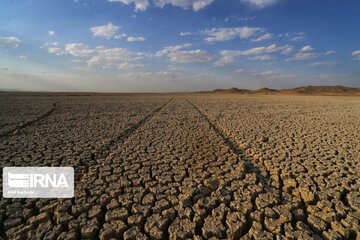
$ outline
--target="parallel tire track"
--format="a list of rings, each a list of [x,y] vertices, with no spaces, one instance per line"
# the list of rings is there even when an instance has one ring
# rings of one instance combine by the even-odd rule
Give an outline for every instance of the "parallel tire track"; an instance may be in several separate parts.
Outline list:
[[[98,149],[96,153],[91,153],[90,160],[89,162],[86,158],[83,164],[86,168],[82,170],[82,175],[86,172],[88,171],[90,166],[100,162],[108,157],[113,150],[118,146],[118,144],[122,142],[131,136],[133,133],[147,122],[157,113],[167,106],[173,99],[172,97],[171,99],[156,109],[151,113],[145,117],[135,124],[126,129],[122,132],[116,137],[112,139],[109,143],[105,144],[99,149]],[[77,180],[80,176],[76,176]]]
[[[28,121],[24,123],[20,124],[12,129],[2,133],[0,133],[0,137],[5,137],[16,131],[26,127],[32,124],[44,119],[45,118],[49,116],[57,109],[57,104],[60,102],[55,102],[54,104],[53,102],[51,109],[50,109],[46,112],[43,114],[42,114],[36,118]]]
[[[225,145],[227,146],[244,161],[246,166],[246,170],[250,173],[255,173],[264,186],[276,192],[280,190],[275,188],[269,183],[269,179],[266,176],[262,175],[261,171],[258,166],[255,165],[252,157],[245,153],[245,150],[240,148],[237,143],[232,140],[231,137],[227,136],[224,130],[214,122],[211,119],[206,112],[192,102],[187,98],[186,99],[196,110],[208,123],[214,132],[223,139]],[[251,213],[250,212],[246,218],[247,220],[246,228],[243,232],[241,236],[246,235],[249,231],[252,225],[252,221],[249,217]],[[255,204],[256,197],[252,200],[253,208],[252,212],[258,210]]]
[[[261,169],[266,171],[266,175],[269,177],[264,176],[258,166],[256,166],[256,160],[252,156],[247,153],[248,148],[241,148],[238,143],[231,139],[232,137],[225,133],[230,131],[219,126],[209,116],[206,112],[186,98],[187,101],[204,117],[211,127],[224,141],[227,146],[235,152],[233,153],[239,154],[246,163],[249,168],[250,165],[250,171],[256,173],[262,183],[268,188],[278,193],[279,199],[280,201],[278,205],[282,205],[284,200],[283,191],[283,181],[281,176],[282,170],[278,169],[277,175],[279,183],[278,188],[274,187],[269,181],[270,174],[265,166],[260,162],[259,162]],[[309,214],[306,207],[305,203],[301,199],[301,204],[300,209],[303,210],[306,217],[304,223],[308,224],[307,217]],[[246,234],[250,230],[251,226],[251,220],[247,220],[250,221],[247,225]],[[259,209],[254,205],[253,213],[254,212]],[[314,232],[318,232],[314,228],[308,225]]]

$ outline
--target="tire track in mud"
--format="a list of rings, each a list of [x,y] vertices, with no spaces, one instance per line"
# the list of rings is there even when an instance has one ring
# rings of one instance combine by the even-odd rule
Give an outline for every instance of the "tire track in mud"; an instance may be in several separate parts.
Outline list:
[[[261,174],[261,170],[253,163],[251,157],[245,154],[245,150],[239,147],[225,132],[225,131],[214,122],[211,119],[206,112],[192,102],[186,97],[187,102],[205,119],[210,126],[213,131],[223,140],[225,145],[227,146],[245,162],[246,170],[249,173],[255,173],[259,179],[262,184],[268,187],[270,187],[267,177]],[[241,237],[245,236],[249,231],[252,226],[252,220],[249,213],[246,217],[246,225],[241,235]],[[255,201],[258,196],[257,196],[251,200],[253,207],[252,212],[255,212],[257,210]],[[272,189],[276,191],[278,189]]]
[[[16,132],[18,130],[22,129],[26,127],[42,120],[51,115],[57,108],[57,104],[59,104],[59,102],[55,102],[54,104],[53,102],[51,109],[50,109],[43,114],[40,115],[34,119],[27,121],[24,123],[22,123],[12,129],[7,131],[0,134],[0,138],[3,137],[5,137],[11,134],[12,133]]]
[[[90,159],[85,159],[82,162],[82,166],[74,166],[75,174],[75,197],[71,199],[61,199],[53,201],[47,201],[51,199],[43,199],[50,204],[47,205],[52,207],[48,209],[54,209],[59,206],[66,206],[70,202],[74,205],[76,197],[76,192],[86,191],[86,193],[90,190],[86,189],[82,189],[80,185],[81,179],[88,173],[91,166],[96,164],[100,164],[115,150],[117,146],[128,138],[138,130],[142,126],[147,123],[150,119],[169,104],[174,98],[171,98],[152,112],[133,125],[121,132],[118,136],[102,146],[96,153],[90,153]],[[25,127],[37,121],[39,121],[50,115],[50,114],[56,110],[55,108],[57,103],[55,103],[52,109],[47,112],[46,114],[42,115],[36,119],[28,122]],[[10,236],[6,236],[4,229],[4,224],[1,222],[0,227],[1,236],[3,235],[4,239]],[[53,224],[56,222],[55,215],[50,214],[50,220]],[[39,209],[33,209],[36,214],[40,213]],[[71,208],[67,211],[70,215]],[[83,168],[80,167],[84,166]]]
[[[277,206],[286,205],[288,200],[284,195],[283,190],[284,183],[282,177],[283,172],[282,169],[276,169],[275,175],[277,179],[277,184],[274,186],[272,183],[273,179],[271,179],[272,175],[263,162],[260,161],[253,158],[251,152],[254,153],[251,147],[242,147],[243,143],[233,139],[230,133],[230,130],[218,125],[216,119],[212,119],[203,109],[192,102],[187,98],[186,99],[206,120],[214,131],[223,139],[225,144],[236,153],[240,155],[242,160],[243,160],[248,164],[250,172],[256,173],[260,180],[264,185],[264,187],[276,193],[279,199]],[[307,224],[307,225],[314,235],[313,237],[321,237],[315,233],[319,232],[309,224],[307,219],[309,215],[307,208],[307,206],[303,200],[304,199],[300,199],[300,205],[295,208],[302,210],[304,214],[305,218],[303,219],[303,223]],[[246,232],[249,232],[252,222],[251,218],[247,224]],[[254,212],[261,209],[257,208],[255,204],[254,205],[253,213]],[[296,222],[292,219],[290,223],[294,227]],[[284,229],[282,226],[281,233],[277,235],[284,235]],[[252,202],[255,203],[256,199]],[[250,149],[250,153],[248,152]],[[243,234],[243,236],[247,234]]]
[[[83,162],[83,165],[85,165],[85,171],[84,169],[81,175],[82,175],[86,172],[88,172],[90,166],[96,164],[96,163],[100,163],[104,160],[110,155],[112,151],[116,150],[117,146],[128,138],[138,129],[145,124],[155,115],[172,102],[174,98],[172,98],[163,104],[148,115],[135,124],[126,129],[119,134],[116,138],[112,139],[109,143],[105,144],[99,149],[98,149],[96,153],[91,153],[90,160],[91,161],[87,161]]]
[[[155,205],[148,206],[147,213],[143,213],[145,217],[136,232],[151,239],[160,239],[158,234],[162,235],[163,239],[175,239],[182,234],[188,237],[195,236],[225,236],[226,228],[213,230],[209,225],[214,220],[223,226],[228,225],[225,221],[230,207],[230,201],[234,200],[231,192],[224,189],[229,186],[224,180],[230,175],[231,167],[230,159],[199,159],[195,157],[190,159],[191,163],[186,163],[186,173],[181,177],[170,180],[166,178],[167,174],[174,175],[181,173],[177,166],[163,169],[151,168],[149,177],[157,184],[151,185],[147,182],[136,184],[128,178],[132,176],[124,172],[118,172],[116,179],[125,179],[121,184],[126,184],[121,192],[120,196],[126,197],[127,191],[139,187],[143,188],[146,194],[153,192],[152,187],[176,184],[180,184],[176,196],[177,200],[171,201],[173,196],[167,194],[166,199],[158,199]],[[204,121],[201,114],[189,105],[186,99],[182,98],[163,112],[167,115],[157,117],[149,121],[149,126],[138,133],[139,136],[129,140],[136,142],[141,135],[148,137],[147,130],[159,136],[168,137],[169,144],[173,145],[175,149],[181,146],[177,144],[187,140],[179,131],[178,136],[174,135],[180,128],[173,131],[173,127],[179,127],[178,122],[186,125],[184,132],[189,127],[194,130],[189,132],[189,142],[195,142],[199,136],[197,149],[211,148],[216,156],[221,157],[222,139],[215,133],[208,130],[208,123]],[[123,152],[120,147],[117,154],[111,154],[100,162],[89,172],[89,176],[85,175],[83,188],[88,188],[87,197],[91,196],[93,180],[98,179],[99,173],[108,172],[109,178],[113,170],[109,165],[118,165],[120,161],[126,160],[127,171],[137,164],[136,170],[141,172],[149,166],[140,159],[127,159],[128,154],[136,151],[131,150]],[[151,156],[151,165],[165,164],[178,165],[169,157],[181,158],[186,156],[172,152],[168,155],[169,160],[165,163],[162,159],[147,152],[146,156]],[[131,204],[127,205],[127,201],[121,203],[127,217],[134,214],[134,207],[139,205],[131,196]],[[109,229],[109,220],[103,217],[99,221],[99,229]],[[171,216],[165,216],[160,212],[166,209],[173,211]],[[112,210],[108,209],[103,205],[101,209],[109,217]],[[151,223],[156,219],[161,222],[159,229]],[[194,212],[185,218],[186,211]],[[191,183],[193,189],[188,189],[187,183]],[[160,217],[166,217],[166,223],[162,221]],[[243,231],[246,235],[246,229],[234,230]],[[134,229],[129,225],[126,230]],[[111,195],[119,193],[118,191],[109,194]],[[201,216],[199,211],[199,207],[202,208]],[[222,168],[223,163],[226,164],[226,168]],[[126,224],[126,216],[123,220]],[[186,113],[181,113],[186,109]],[[190,152],[195,151],[190,148]],[[212,146],[215,142],[216,147]],[[234,153],[230,154],[235,157]],[[108,180],[103,179],[106,183]]]
[[[259,181],[263,184],[264,192],[268,192],[270,191],[275,193],[278,195],[279,201],[277,205],[282,205],[284,201],[282,186],[283,188],[283,182],[281,176],[281,170],[277,173],[278,181],[278,188],[271,185],[270,174],[264,165],[260,163],[260,168],[257,164],[255,160],[252,156],[246,153],[247,148],[241,148],[237,142],[231,139],[233,138],[227,134],[227,129],[224,129],[220,126],[202,109],[187,98],[186,99],[203,117],[208,123],[214,132],[222,138],[224,142],[234,153],[239,155],[243,161],[244,160],[247,165],[247,170],[252,173],[255,173],[259,179]],[[250,217],[251,212],[247,217],[247,221],[246,228],[242,235],[243,236],[247,234],[252,226],[252,220]],[[255,199],[252,200],[253,206],[252,213],[260,209],[256,205],[256,200],[259,196],[258,194]],[[303,202],[300,207],[304,212],[307,217],[307,211],[305,206]],[[304,222],[307,223],[307,221]],[[283,229],[282,232],[283,235]]]

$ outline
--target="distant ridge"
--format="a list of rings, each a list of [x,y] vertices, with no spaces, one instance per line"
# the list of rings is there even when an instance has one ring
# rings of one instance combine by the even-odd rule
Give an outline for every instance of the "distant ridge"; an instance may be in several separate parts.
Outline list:
[[[360,96],[360,88],[356,88],[343,86],[337,85],[339,86],[306,86],[298,87],[290,89],[282,89],[280,90],[267,88],[265,87],[257,90],[239,89],[234,87],[229,89],[215,89],[212,93],[223,93],[246,94],[286,94],[309,95],[353,95]]]
[[[307,94],[325,94],[346,95],[360,95],[360,88],[355,88],[343,86],[337,85],[339,86],[309,86],[299,87],[291,89],[283,89],[282,92],[285,93]]]
[[[256,90],[252,91],[253,93],[266,94],[271,94],[278,93],[279,91],[279,90],[267,88],[266,87]]]
[[[222,92],[229,93],[240,93],[244,94],[247,93],[251,93],[251,90],[245,89],[240,89],[233,87],[234,88],[226,89],[216,89],[212,92],[220,93],[224,93]]]

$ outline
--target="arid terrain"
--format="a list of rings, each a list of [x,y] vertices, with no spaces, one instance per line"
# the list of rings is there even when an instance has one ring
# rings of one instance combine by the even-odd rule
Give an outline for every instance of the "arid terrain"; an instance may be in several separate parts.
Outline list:
[[[0,93],[0,166],[72,166],[75,170],[75,198],[68,199],[0,199],[0,239],[246,239],[360,239],[360,97],[340,96],[315,96],[208,93],[190,94],[102,94]]]

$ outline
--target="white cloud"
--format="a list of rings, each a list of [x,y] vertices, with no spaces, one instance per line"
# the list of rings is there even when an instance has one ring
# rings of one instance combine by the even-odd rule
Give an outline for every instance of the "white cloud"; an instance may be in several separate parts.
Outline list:
[[[226,50],[220,51],[221,58],[217,60],[214,64],[216,66],[223,66],[233,62],[237,56],[247,56],[263,54],[276,52],[283,51],[289,47],[288,45],[282,46],[278,46],[275,44],[273,44],[266,47],[259,47],[253,48],[246,50],[241,51],[231,50]],[[259,59],[251,59],[254,60],[261,60],[259,56]]]
[[[205,40],[209,42],[225,41],[233,39],[237,37],[241,39],[245,39],[253,36],[264,31],[264,29],[262,28],[256,28],[248,27],[244,26],[246,27],[223,28],[214,28],[209,30],[205,30],[201,32],[202,34],[206,36]]]
[[[117,67],[122,70],[126,70],[140,67],[143,67],[143,64],[130,63],[126,62],[121,64]]]
[[[314,48],[309,45],[305,46],[299,51],[302,52],[308,52],[314,50]]]
[[[297,61],[301,61],[313,59],[319,58],[322,55],[319,53],[314,53],[300,52],[296,54],[289,59],[287,60]]]
[[[354,51],[352,54],[353,58],[354,56],[353,60],[358,61],[360,61],[360,50],[356,50],[358,51]]]
[[[127,40],[129,42],[140,42],[145,41],[145,38],[141,37],[128,37]]]
[[[218,67],[227,65],[233,62],[234,61],[234,57],[236,56],[227,56],[225,55],[223,56],[214,62],[214,66]]]
[[[20,55],[19,58],[22,59],[26,59],[28,58],[24,55]]]
[[[48,52],[52,54],[59,55],[65,54],[86,59],[86,62],[89,67],[97,65],[102,65],[103,68],[107,68],[109,67],[116,66],[121,69],[136,67],[140,67],[140,64],[136,62],[144,58],[147,54],[140,52],[132,52],[127,49],[123,48],[107,48],[103,46],[98,46],[95,48],[91,48],[87,45],[82,43],[72,43],[70,44],[66,44],[64,49],[52,47],[53,48],[48,48]],[[79,62],[83,62],[76,58],[74,61]]]
[[[9,37],[4,37],[0,36],[0,47],[15,47],[15,48],[19,47],[19,46],[21,42],[18,38],[13,36]]]
[[[147,0],[107,0],[110,2],[120,2],[126,4],[126,5],[133,4],[135,5],[135,10],[138,11],[142,11],[146,10],[149,5],[149,1]]]
[[[190,8],[194,10],[192,11],[197,11],[202,9],[211,4],[212,4],[213,0],[153,0],[154,5],[161,8],[167,4],[174,5],[172,6],[180,7],[184,9],[188,9]]]
[[[116,35],[115,34],[114,39],[122,39],[128,37],[128,35],[124,33],[121,33]]]
[[[307,65],[315,67],[322,66],[333,66],[337,65],[337,62],[333,61],[325,61],[321,62],[316,62],[310,63]]]
[[[90,28],[90,29],[93,34],[93,36],[100,37],[104,37],[108,39],[109,39],[115,36],[117,33],[120,27],[112,24],[110,21],[107,25],[98,26]]]
[[[52,47],[48,48],[48,53],[54,54],[57,55],[63,55],[64,53],[64,52],[61,48],[55,47]]]
[[[231,50],[226,50],[220,51],[220,53],[221,57],[214,63],[214,66],[223,66],[232,63],[235,59],[235,57],[242,56],[247,56],[263,54],[276,52],[280,51],[284,51],[286,49],[290,47],[287,45],[279,47],[275,44],[273,44],[266,47],[259,47],[253,48],[246,50],[241,51]],[[268,56],[264,55],[266,56],[260,56],[257,58],[255,57],[250,60],[270,60]]]
[[[192,62],[208,62],[212,60],[212,58],[206,51],[198,49],[196,50],[183,51],[182,49],[190,47],[191,45],[190,43],[186,43],[181,45],[168,46],[157,52],[156,52],[155,56],[159,57],[166,56],[168,57],[170,61],[175,62],[183,63]]]
[[[55,35],[55,31],[50,30],[49,32],[48,30],[48,35],[50,36],[54,36]]]
[[[331,55],[337,52],[334,50],[330,50],[326,52],[325,55]]]
[[[76,57],[88,57],[92,56],[96,54],[96,50],[92,49],[89,48],[89,46],[82,43],[74,43],[72,44],[66,44],[65,47],[65,52]]]
[[[302,61],[314,59],[318,58],[322,56],[327,56],[335,53],[335,51],[333,50],[326,51],[325,53],[315,53],[310,51],[314,50],[311,46],[307,45],[309,46],[305,46],[301,49],[300,49],[298,53],[294,54],[291,58],[287,59],[287,61]],[[321,62],[324,63],[326,62]],[[322,64],[317,64],[320,65]],[[328,61],[327,63],[329,63]],[[309,65],[311,65],[310,63]],[[316,63],[315,65],[317,65]]]
[[[180,32],[180,36],[188,36],[192,34],[191,32]]]
[[[192,45],[189,43],[184,43],[186,44],[172,46],[168,46],[159,51],[157,51],[155,55],[158,57],[166,56],[167,55],[173,52],[181,50],[181,49],[190,47]]]
[[[228,22],[235,22],[246,21],[250,21],[256,19],[256,16],[246,17],[240,17],[232,15],[230,16],[224,19],[226,20],[223,21]]]
[[[197,49],[198,50],[182,51],[176,51],[169,54],[168,56],[170,60],[170,61],[175,62],[181,63],[196,62],[208,62],[212,60],[212,58],[207,52],[203,50]]]
[[[197,11],[202,9],[209,5],[214,1],[212,0],[151,0],[153,1],[147,0],[109,0],[107,1],[114,2],[120,2],[126,4],[126,5],[133,4],[135,5],[135,11],[143,11],[147,9],[150,5],[151,1],[155,7],[159,7],[161,8],[165,6],[167,4],[185,9],[192,9],[193,11]]]
[[[252,41],[256,41],[257,42],[271,39],[273,36],[274,35],[270,33],[266,33],[262,35],[261,35],[258,37],[252,40]]]
[[[295,41],[300,40],[305,38],[305,33],[301,32],[297,32],[293,33],[289,33],[279,34],[279,37],[283,37],[289,39],[291,41]]]
[[[50,47],[54,47],[58,46],[58,42],[54,41],[56,42],[47,42],[40,47],[42,48]]]
[[[197,11],[202,9],[209,5],[214,1],[212,0],[193,0],[192,3],[192,7],[194,11]]]
[[[257,8],[263,8],[273,5],[279,1],[277,0],[240,0],[243,2]]]
[[[360,54],[360,50],[356,50],[358,51],[355,51],[351,54],[354,56],[359,56]]]
[[[271,53],[283,50],[285,48],[287,48],[287,46],[283,46],[279,47],[275,44],[273,44],[266,47],[260,47],[252,48],[247,50],[241,51],[221,51],[220,53],[221,55],[225,54],[231,54],[235,56],[244,56],[261,54],[266,53]]]
[[[294,50],[295,49],[291,46],[290,46],[286,48],[281,52],[283,55],[287,55],[291,54]]]
[[[106,48],[101,46],[95,48],[95,55],[91,57],[92,58],[86,62],[90,66],[99,65],[101,64],[107,66],[119,65],[126,62],[134,62],[139,60],[145,57],[145,53],[134,53],[128,50],[129,49],[119,48]]]
[[[259,55],[261,56],[257,56],[250,58],[249,59],[249,60],[253,60],[266,61],[272,60],[276,59],[276,58],[269,55]]]

